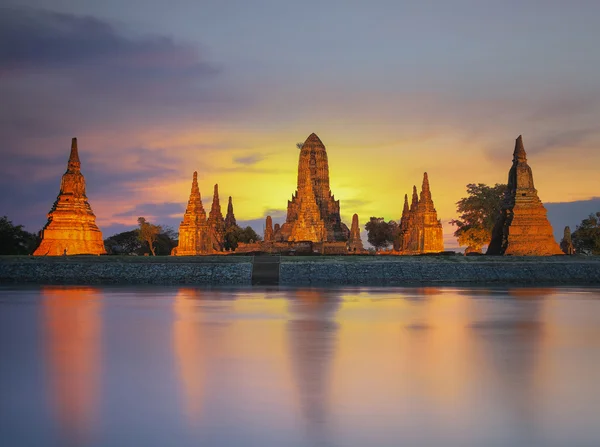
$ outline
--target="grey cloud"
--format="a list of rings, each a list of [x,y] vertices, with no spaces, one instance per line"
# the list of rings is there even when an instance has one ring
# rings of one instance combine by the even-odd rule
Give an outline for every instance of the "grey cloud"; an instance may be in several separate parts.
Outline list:
[[[249,154],[244,156],[238,157],[233,158],[234,163],[248,166],[253,165],[265,159],[265,154],[254,153],[253,154]]]
[[[197,51],[192,46],[175,43],[171,38],[160,36],[146,36],[139,39],[125,36],[109,23],[96,18],[32,9],[3,8],[0,18],[0,69],[4,72],[47,68],[80,66],[102,71],[106,69],[119,69],[119,76],[134,74],[139,75],[142,70],[154,77],[160,77],[176,71],[183,75],[204,75],[213,74],[217,71],[215,67],[198,59]]]
[[[166,203],[149,203],[139,204],[126,211],[114,215],[114,217],[129,217],[152,216],[156,216],[160,220],[164,215],[165,219],[173,214],[183,214],[185,210],[185,205],[182,203],[168,202]]]

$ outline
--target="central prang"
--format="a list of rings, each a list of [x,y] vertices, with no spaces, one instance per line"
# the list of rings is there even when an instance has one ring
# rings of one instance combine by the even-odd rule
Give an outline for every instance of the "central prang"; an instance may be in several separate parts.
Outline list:
[[[288,203],[286,221],[274,234],[273,238],[275,242],[297,242],[301,241],[320,242],[347,242],[350,235],[348,227],[341,221],[339,201],[332,195],[330,188],[328,159],[325,146],[316,134],[312,133],[302,145],[299,157],[298,169],[297,190]]]

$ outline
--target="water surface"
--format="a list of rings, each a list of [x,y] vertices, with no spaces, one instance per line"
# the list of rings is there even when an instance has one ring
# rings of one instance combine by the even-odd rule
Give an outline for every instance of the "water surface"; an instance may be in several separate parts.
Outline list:
[[[0,288],[0,444],[10,446],[135,446],[395,446],[399,445],[466,446],[600,446],[600,289],[551,288],[289,289],[243,289],[46,287],[38,288]]]

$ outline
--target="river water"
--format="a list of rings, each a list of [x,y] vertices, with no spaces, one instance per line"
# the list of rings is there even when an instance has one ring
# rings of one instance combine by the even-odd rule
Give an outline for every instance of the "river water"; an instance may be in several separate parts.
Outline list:
[[[4,446],[530,446],[600,446],[600,288],[496,288],[236,289],[68,287],[16,288],[0,288],[0,444]]]

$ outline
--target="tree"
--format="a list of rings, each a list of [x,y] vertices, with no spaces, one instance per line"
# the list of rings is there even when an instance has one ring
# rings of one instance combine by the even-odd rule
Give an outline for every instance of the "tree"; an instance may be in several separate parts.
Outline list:
[[[142,255],[146,252],[145,243],[147,241],[142,241],[139,236],[139,229],[132,230],[116,234],[104,240],[105,248],[109,254],[118,255]],[[154,244],[156,256],[169,255],[176,244],[174,237],[175,233],[167,227],[163,227],[163,231],[158,235]]]
[[[109,254],[120,255],[138,255],[143,254],[143,247],[142,242],[139,237],[139,230],[133,230],[116,234],[104,240],[104,244],[106,249]]]
[[[481,253],[483,245],[488,245],[491,240],[493,227],[501,209],[502,199],[507,187],[505,184],[496,184],[492,187],[482,183],[477,184],[467,184],[467,190],[468,196],[457,201],[457,211],[459,218],[449,222],[458,227],[454,234],[458,240],[459,245],[467,247],[466,252],[474,252]]]
[[[377,251],[388,246],[393,243],[394,239],[397,235],[398,231],[398,226],[395,221],[385,222],[384,218],[371,217],[369,222],[365,223],[365,228],[367,231],[367,235],[368,241]]]
[[[156,256],[154,244],[155,244],[157,240],[159,235],[162,231],[162,227],[159,225],[155,225],[148,222],[146,220],[143,216],[138,218],[139,229],[137,230],[140,241],[147,243],[151,252],[153,256]]]
[[[22,225],[15,225],[5,216],[2,217],[0,217],[0,255],[27,255],[32,253],[36,249],[40,242],[38,236],[35,235],[24,230]]]
[[[594,255],[600,255],[600,211],[594,214],[590,214],[587,218],[582,220],[581,224],[577,226],[575,231],[572,234],[572,241],[577,253],[590,253]]]
[[[263,239],[249,226],[243,229],[236,225],[227,229],[224,236],[224,245],[226,250],[230,250],[235,251],[239,243],[246,243],[257,242]]]

